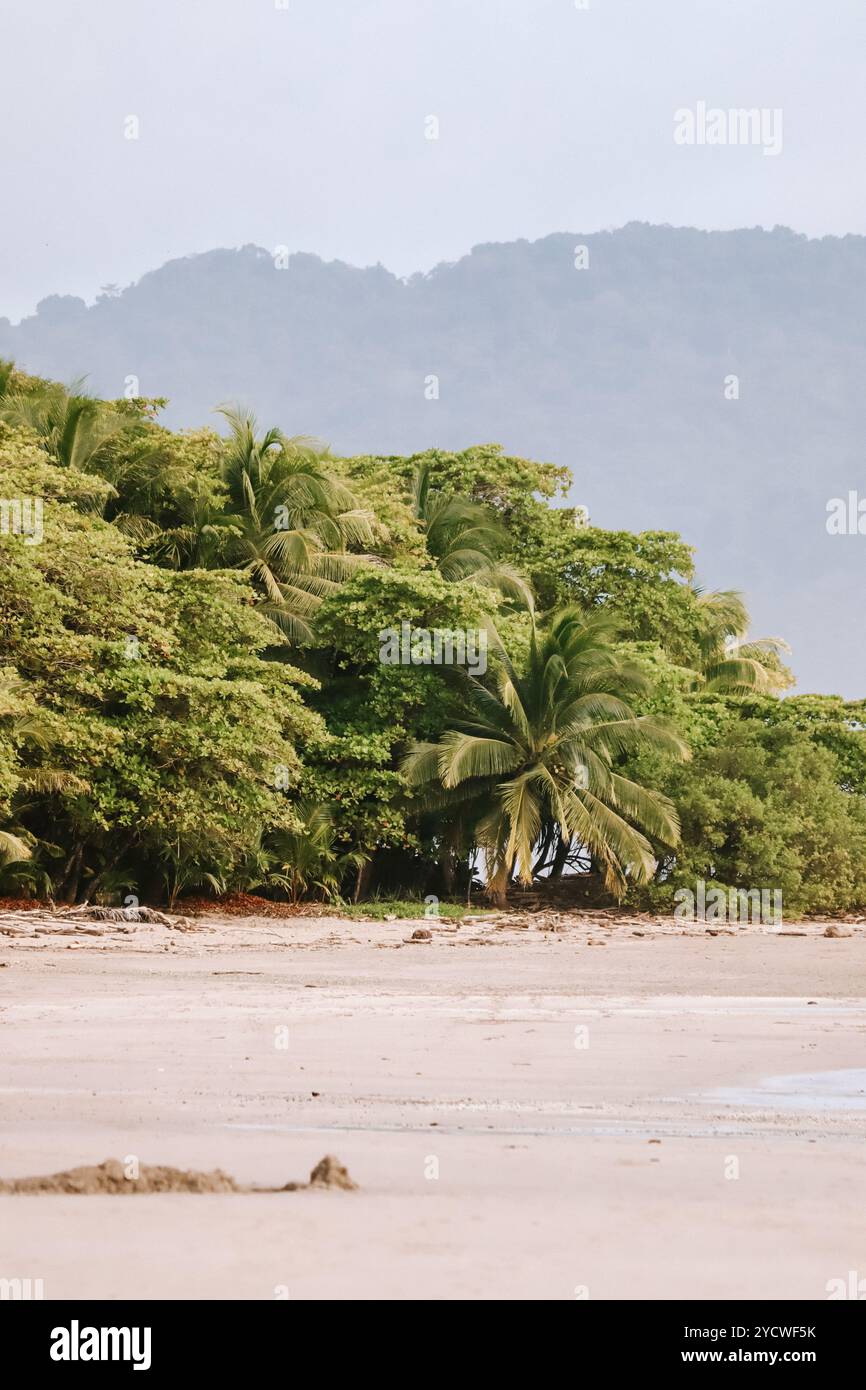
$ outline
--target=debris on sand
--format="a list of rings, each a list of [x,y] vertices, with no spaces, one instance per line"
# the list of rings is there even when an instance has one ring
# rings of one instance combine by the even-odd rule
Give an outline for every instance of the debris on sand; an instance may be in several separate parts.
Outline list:
[[[275,901],[247,893],[237,892],[216,897],[190,896],[179,900],[185,912],[194,916],[234,917],[256,919],[266,918],[287,919],[314,917],[325,917],[337,915],[331,904],[311,902],[297,904]]]
[[[238,1184],[232,1177],[219,1169],[208,1172],[178,1169],[173,1167],[140,1165],[135,1177],[127,1175],[127,1168],[118,1159],[109,1159],[98,1165],[86,1165],[48,1175],[5,1180],[0,1180],[0,1195],[121,1195],[175,1193],[273,1193],[314,1189],[357,1190],[358,1185],[353,1181],[346,1168],[334,1155],[326,1155],[313,1168],[308,1182],[290,1182],[281,1187],[262,1187]]]
[[[0,1193],[25,1194],[43,1194],[122,1195],[173,1192],[235,1192],[241,1190],[230,1176],[217,1169],[209,1173],[183,1170],[170,1167],[141,1165],[137,1177],[129,1177],[123,1164],[114,1158],[97,1165],[82,1166],[50,1175],[0,1181]]]
[[[189,931],[197,929],[188,918],[141,906],[116,908],[85,904],[80,906],[40,907],[4,913],[0,919],[0,934],[12,936],[77,935],[98,936],[114,930],[126,933],[135,925],[160,926],[170,930]]]
[[[105,922],[128,922],[154,924],[172,927],[179,921],[187,919],[174,918],[157,910],[145,906],[116,908],[95,905],[85,909],[89,920]]]

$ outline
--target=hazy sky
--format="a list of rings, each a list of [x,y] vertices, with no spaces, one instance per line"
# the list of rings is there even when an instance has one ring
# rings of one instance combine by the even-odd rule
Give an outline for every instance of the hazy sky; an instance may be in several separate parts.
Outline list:
[[[783,223],[813,235],[866,231],[864,172],[866,1],[850,0],[589,0],[588,10],[571,0],[284,0],[107,0],[2,0],[2,188],[0,314],[16,319],[49,292],[77,293],[90,300],[103,283],[127,283],[176,255],[252,242],[389,267],[402,275],[460,255],[479,242],[612,227],[633,219],[719,228]],[[751,146],[698,151],[674,144],[673,112],[703,100],[710,106],[782,108],[784,143],[777,158]],[[425,139],[425,120],[439,119],[439,140]],[[137,141],[124,138],[129,115],[141,125]]]

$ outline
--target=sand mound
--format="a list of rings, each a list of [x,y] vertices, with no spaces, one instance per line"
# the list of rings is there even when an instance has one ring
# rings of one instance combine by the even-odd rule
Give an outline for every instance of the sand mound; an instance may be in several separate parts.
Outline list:
[[[123,1195],[138,1193],[183,1192],[231,1192],[239,1190],[233,1179],[219,1170],[208,1173],[182,1170],[163,1166],[141,1166],[137,1179],[127,1177],[124,1167],[117,1159],[109,1159],[99,1165],[82,1166],[50,1175],[0,1181],[0,1193],[65,1194],[100,1194]]]
[[[291,1182],[285,1185],[280,1191],[294,1191],[308,1189],[329,1189],[356,1190],[358,1185],[352,1180],[345,1166],[334,1155],[325,1155],[311,1171],[309,1181],[305,1183]],[[276,1189],[256,1189],[262,1191],[272,1191]]]
[[[310,1174],[309,1187],[339,1188],[345,1190],[355,1190],[358,1186],[351,1178],[345,1166],[334,1155],[325,1155],[313,1169]]]
[[[201,1172],[164,1166],[140,1166],[137,1178],[127,1177],[124,1165],[116,1159],[109,1159],[98,1165],[83,1166],[53,1174],[0,1181],[0,1194],[65,1195],[117,1195],[171,1193],[268,1193],[303,1190],[310,1188],[335,1188],[354,1191],[357,1186],[342,1163],[332,1155],[327,1155],[312,1169],[308,1183],[291,1182],[280,1188],[271,1188],[240,1185],[230,1176],[218,1169],[211,1172]]]

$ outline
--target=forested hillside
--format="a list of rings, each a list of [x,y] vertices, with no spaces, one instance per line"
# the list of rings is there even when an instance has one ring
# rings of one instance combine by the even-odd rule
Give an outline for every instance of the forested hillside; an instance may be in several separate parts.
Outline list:
[[[381,267],[362,269],[270,248],[213,251],[168,263],[127,288],[110,287],[94,304],[55,294],[16,327],[0,318],[0,352],[31,371],[66,382],[85,375],[89,389],[112,398],[129,392],[168,398],[167,423],[188,428],[212,423],[215,406],[233,398],[290,432],[307,429],[341,453],[403,453],[498,440],[508,452],[566,464],[574,476],[574,496],[601,526],[677,530],[698,548],[703,582],[719,587],[735,572],[763,629],[786,632],[794,648],[794,668],[804,687],[861,696],[866,690],[866,658],[850,634],[858,622],[864,562],[858,538],[827,536],[826,502],[862,487],[866,408],[866,239],[856,236],[810,240],[784,229],[717,232],[633,224],[614,232],[480,246],[459,261],[402,281]]]

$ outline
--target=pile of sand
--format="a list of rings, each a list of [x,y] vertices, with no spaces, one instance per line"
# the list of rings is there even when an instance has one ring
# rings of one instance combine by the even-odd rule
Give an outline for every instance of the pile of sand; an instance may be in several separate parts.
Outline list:
[[[141,1166],[137,1178],[127,1177],[122,1163],[115,1159],[109,1159],[98,1165],[82,1166],[50,1175],[0,1181],[0,1193],[35,1194],[129,1195],[135,1193],[188,1192],[232,1192],[240,1190],[231,1177],[219,1170],[208,1173],[189,1171],[163,1166]]]
[[[312,1188],[338,1188],[344,1190],[357,1190],[357,1185],[351,1178],[345,1166],[333,1155],[325,1155],[311,1171],[308,1186]]]
[[[308,1183],[290,1182],[279,1188],[244,1186],[219,1169],[208,1172],[179,1169],[167,1166],[141,1166],[136,1177],[128,1177],[121,1161],[109,1159],[98,1165],[83,1166],[53,1174],[0,1181],[0,1194],[33,1195],[117,1195],[171,1193],[240,1193],[263,1192],[268,1193],[328,1188],[355,1190],[357,1186],[342,1163],[332,1155],[327,1155],[312,1169]]]

